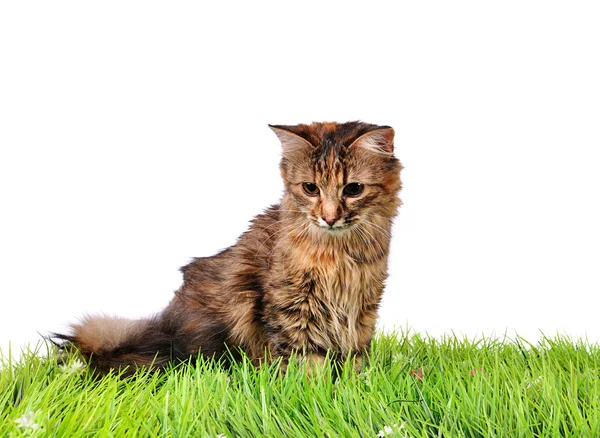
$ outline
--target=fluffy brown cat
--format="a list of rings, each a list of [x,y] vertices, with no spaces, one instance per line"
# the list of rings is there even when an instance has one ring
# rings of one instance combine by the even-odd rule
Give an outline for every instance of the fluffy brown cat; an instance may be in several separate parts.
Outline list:
[[[322,361],[326,354],[339,358],[356,355],[358,362],[369,348],[386,277],[392,223],[401,202],[399,198],[401,164],[393,155],[394,130],[390,127],[356,122],[302,124],[295,126],[270,126],[282,143],[281,175],[285,184],[285,191],[280,204],[272,206],[253,220],[249,230],[241,236],[236,244],[211,257],[197,258],[183,268],[183,284],[163,312],[147,319],[134,320],[112,317],[87,316],[80,323],[72,325],[72,334],[58,336],[77,348],[97,372],[102,373],[114,368],[130,373],[140,366],[163,367],[171,361],[184,361],[200,354],[219,357],[228,351],[243,350],[255,364],[281,356],[285,360],[294,351],[314,361]]]

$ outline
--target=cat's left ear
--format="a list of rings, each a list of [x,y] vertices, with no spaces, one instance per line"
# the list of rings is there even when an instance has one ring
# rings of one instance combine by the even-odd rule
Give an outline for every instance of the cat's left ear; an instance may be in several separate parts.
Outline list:
[[[283,153],[287,155],[305,151],[313,148],[310,142],[309,142],[303,138],[287,129],[287,126],[279,125],[269,125],[269,126],[277,136],[281,142],[283,150]]]
[[[348,148],[362,148],[376,153],[389,155],[393,153],[394,147],[394,132],[393,128],[386,126],[376,128],[364,134],[354,141]]]

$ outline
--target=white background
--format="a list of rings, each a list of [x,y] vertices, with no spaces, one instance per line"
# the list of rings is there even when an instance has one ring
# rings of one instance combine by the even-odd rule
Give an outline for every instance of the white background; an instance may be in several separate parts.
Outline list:
[[[0,346],[5,352],[10,339],[14,349],[50,331],[59,331],[87,311],[137,317],[160,311],[182,280],[177,269],[195,256],[207,256],[234,243],[252,217],[279,199],[282,189],[278,171],[279,143],[266,124],[288,124],[359,119],[396,128],[396,153],[404,164],[404,204],[395,225],[388,286],[379,316],[382,327],[398,326],[434,336],[452,332],[469,336],[519,334],[535,343],[541,332],[600,340],[597,296],[600,292],[600,14],[595,2],[312,2],[123,2],[1,2],[0,16]]]

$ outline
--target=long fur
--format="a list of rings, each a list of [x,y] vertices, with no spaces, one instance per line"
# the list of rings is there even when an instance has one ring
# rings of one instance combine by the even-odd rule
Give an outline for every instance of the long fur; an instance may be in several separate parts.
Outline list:
[[[286,187],[281,203],[273,206],[254,219],[250,227],[233,246],[212,257],[197,258],[183,268],[183,284],[165,310],[156,316],[134,321],[116,317],[88,316],[72,326],[72,333],[55,335],[77,348],[99,374],[114,369],[126,369],[130,374],[138,367],[163,367],[170,362],[185,361],[200,354],[211,357],[221,357],[228,351],[242,350],[250,356],[255,364],[277,357],[287,358],[293,351],[305,354],[320,362],[325,355],[345,357],[349,354],[360,356],[369,349],[386,277],[392,222],[400,205],[400,164],[393,154],[393,130],[388,127],[355,122],[271,127],[282,141],[283,152],[280,170]],[[351,183],[361,183],[364,190],[359,196],[347,196],[344,187]],[[304,191],[303,182],[319,186],[319,195],[311,196]],[[325,213],[336,218],[335,226],[328,228],[322,219]]]

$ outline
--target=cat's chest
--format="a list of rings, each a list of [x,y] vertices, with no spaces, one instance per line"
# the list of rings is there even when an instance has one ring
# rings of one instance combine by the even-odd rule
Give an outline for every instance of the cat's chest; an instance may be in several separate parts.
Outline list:
[[[298,336],[307,338],[302,342],[315,344],[325,349],[332,349],[339,352],[355,351],[364,347],[368,341],[376,316],[377,305],[381,296],[385,274],[385,260],[375,263],[361,263],[346,253],[330,251],[322,248],[307,252],[296,252],[278,271],[286,278],[274,289],[275,293],[268,299],[273,300],[275,308],[282,310],[290,326],[298,330]]]
[[[344,353],[358,350],[364,347],[365,340],[370,336],[366,327],[370,326],[376,317],[369,309],[380,300],[382,283],[378,281],[375,267],[344,259],[339,259],[329,262],[309,267],[309,275],[312,280],[312,291],[305,297],[309,310],[308,321],[315,321],[313,327],[309,329],[307,335],[324,347]]]
[[[306,267],[306,272],[309,273],[315,283],[315,293],[320,296],[328,298],[332,303],[343,301],[344,296],[354,295],[360,292],[368,284],[367,272],[364,267],[357,264],[345,257],[340,257],[327,262],[315,263]]]
[[[311,249],[313,250],[298,251],[290,261],[289,271],[292,275],[302,277],[310,287],[309,294],[331,305],[347,309],[360,305],[360,301],[368,295],[371,288],[385,270],[385,263],[361,263],[344,251],[325,248]]]

